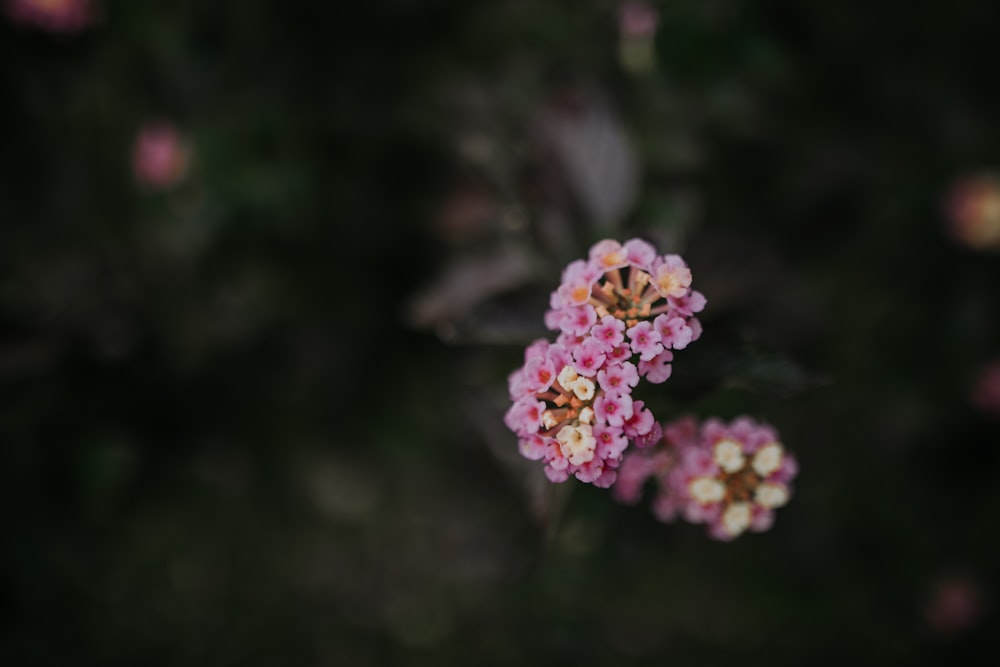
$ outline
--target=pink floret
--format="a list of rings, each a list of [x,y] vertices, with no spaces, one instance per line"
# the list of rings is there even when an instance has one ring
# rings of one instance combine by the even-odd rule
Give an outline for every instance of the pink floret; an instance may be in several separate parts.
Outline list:
[[[622,427],[626,419],[630,418],[633,413],[633,404],[630,395],[611,392],[607,392],[597,398],[594,403],[594,412],[599,420],[610,426]]]
[[[671,311],[680,316],[689,317],[703,310],[707,302],[703,294],[697,291],[693,290],[683,296],[667,298],[671,307]]]
[[[554,483],[562,483],[568,480],[570,474],[564,469],[555,469],[550,465],[545,465],[544,471],[547,478]]]
[[[589,253],[590,263],[597,270],[604,272],[622,268],[628,265],[628,252],[615,240],[605,239],[592,246]]]
[[[677,298],[685,296],[689,290],[692,279],[691,271],[679,255],[667,255],[654,261],[652,268],[652,285],[664,298],[672,297]]]
[[[605,357],[603,345],[598,341],[592,338],[588,338],[573,350],[573,365],[579,375],[587,377],[594,377],[605,362]]]
[[[161,121],[152,121],[141,127],[136,137],[132,155],[133,172],[137,182],[144,186],[155,189],[167,189],[179,183],[186,174],[188,162],[188,154],[179,131],[172,124]]]
[[[597,373],[597,379],[600,386],[603,390],[611,392],[627,392],[638,385],[639,381],[639,375],[635,365],[630,362],[626,361],[619,364],[607,365]]]
[[[654,466],[651,458],[643,456],[630,455],[625,457],[618,471],[618,478],[613,491],[614,499],[627,504],[634,504],[639,502],[644,484],[654,473]]]
[[[92,0],[5,0],[4,4],[7,14],[14,20],[26,25],[33,25],[44,30],[55,33],[66,33],[77,32],[88,27],[94,22],[95,18]]]
[[[574,473],[578,480],[587,483],[593,483],[600,478],[604,471],[604,461],[595,457],[589,461],[577,466],[575,473]]]
[[[526,438],[519,440],[519,450],[522,456],[530,460],[536,461],[544,458],[546,451],[546,440],[541,436],[536,434]]]
[[[652,245],[645,241],[637,238],[633,238],[625,242],[624,247],[628,254],[628,262],[630,265],[643,270],[648,271],[656,257],[656,250]]]
[[[645,408],[643,400],[633,401],[633,414],[624,422],[624,434],[629,438],[635,440],[650,433],[656,424],[655,419],[651,411]],[[635,442],[639,447],[639,441]]]
[[[672,351],[665,350],[649,361],[640,361],[638,368],[640,374],[653,384],[659,384],[665,382],[670,376],[672,372],[672,367],[670,363],[673,359]]]
[[[596,312],[592,306],[588,305],[583,305],[562,309],[559,321],[559,328],[563,331],[575,336],[586,336],[597,321],[597,317]]]
[[[594,437],[597,441],[597,446],[596,450],[597,456],[603,459],[619,459],[622,455],[628,445],[628,441],[622,432],[621,428],[609,426],[602,424],[596,424],[593,430]]]
[[[682,317],[670,316],[663,314],[654,319],[653,325],[660,335],[663,347],[669,349],[683,349],[693,340],[693,332]]]
[[[590,335],[603,344],[607,353],[624,342],[624,333],[626,326],[624,322],[607,314],[591,330]]]
[[[649,321],[642,321],[625,331],[631,342],[631,348],[634,354],[638,354],[641,361],[650,361],[664,350],[661,341],[661,335],[653,326]]]

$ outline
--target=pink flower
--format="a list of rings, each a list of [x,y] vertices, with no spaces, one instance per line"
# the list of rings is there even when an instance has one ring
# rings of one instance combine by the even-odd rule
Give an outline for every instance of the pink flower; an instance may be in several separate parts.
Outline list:
[[[652,285],[661,296],[678,298],[686,295],[692,280],[691,272],[682,259],[677,255],[668,255],[655,261],[652,268]]]
[[[542,392],[548,389],[552,384],[556,376],[556,370],[552,361],[545,356],[540,355],[531,359],[526,365],[524,370],[527,382],[530,386],[532,392]]]
[[[92,0],[5,0],[4,4],[7,14],[13,20],[22,24],[34,26],[53,33],[70,33],[80,31],[90,26],[96,19]]]
[[[540,429],[543,421],[543,414],[546,408],[545,404],[531,396],[527,396],[514,403],[508,411],[505,417],[505,424],[509,429],[517,434],[525,437],[535,433]]]
[[[599,424],[594,427],[593,434],[597,441],[597,455],[602,459],[619,459],[626,448],[628,444],[628,440],[623,436],[621,428]]]
[[[617,392],[621,393],[626,392],[638,385],[639,381],[639,375],[634,364],[630,362],[626,361],[618,365],[609,365],[605,367],[597,373],[597,379],[602,389],[608,392]]]
[[[641,361],[650,361],[664,350],[661,341],[661,335],[653,326],[649,321],[643,321],[626,330],[626,332],[631,342],[631,348],[634,354],[638,354]]]
[[[638,438],[648,435],[653,429],[655,424],[655,419],[651,411],[644,407],[644,401],[638,400],[633,402],[633,414],[623,423],[624,432],[627,437],[636,441],[637,446],[639,446]]]
[[[974,384],[971,394],[972,403],[980,410],[994,417],[1000,418],[1000,360],[996,360],[982,367]]]
[[[683,349],[692,341],[693,333],[691,329],[687,324],[684,318],[665,314],[661,314],[654,321],[653,325],[661,337],[661,341],[664,348],[671,349]]]
[[[655,517],[660,521],[666,523],[671,523],[682,513],[683,505],[678,502],[678,497],[667,493],[658,493],[654,500],[652,507],[652,511]]]
[[[673,359],[673,354],[669,350],[665,350],[649,361],[640,361],[638,369],[640,374],[652,383],[657,384],[663,383],[670,377],[672,370],[670,363]]]
[[[597,316],[594,308],[588,305],[580,306],[563,309],[559,324],[560,329],[565,332],[575,336],[584,336],[588,334],[591,328],[597,322]]]
[[[145,124],[139,131],[133,148],[132,161],[134,176],[140,185],[153,189],[167,189],[179,183],[184,177],[187,171],[189,159],[189,151],[185,146],[177,129],[167,122],[158,121]]]
[[[634,504],[639,502],[643,486],[648,479],[654,475],[656,468],[654,459],[646,456],[626,456],[618,470],[618,479],[613,489],[613,494],[616,500],[623,503]]]
[[[702,441],[697,446],[686,449],[682,454],[681,459],[681,469],[690,477],[714,477],[718,475],[720,471],[711,451]]]
[[[613,486],[617,479],[617,471],[606,466],[599,477],[593,481],[594,486],[601,488],[609,488]]]
[[[563,273],[562,281],[556,293],[558,297],[552,305],[553,308],[558,308],[564,305],[579,306],[586,304],[590,300],[592,286],[599,277],[601,272],[593,267],[583,260],[578,260],[569,264]]]
[[[569,474],[565,468],[560,469],[552,467],[551,464],[544,467],[544,473],[549,480],[554,483],[562,483],[568,480]]]
[[[633,405],[631,397],[627,394],[622,394],[611,392],[607,392],[595,400],[594,405],[595,414],[600,421],[610,426],[622,427],[627,419],[631,417],[633,413]]]
[[[674,420],[663,427],[663,435],[667,442],[677,448],[685,448],[693,446],[697,443],[699,428],[699,424],[693,416],[687,415]]]
[[[700,322],[697,318],[692,317],[688,321],[688,325],[692,332],[691,342],[698,340],[701,336],[702,332],[702,326]]]
[[[650,362],[665,349],[682,349],[700,336],[702,326],[692,314],[704,308],[705,300],[701,294],[691,291],[691,271],[678,255],[656,256],[654,247],[640,239],[630,239],[624,245],[606,238],[591,247],[588,261],[576,260],[566,267],[559,288],[550,295],[550,309],[545,315],[546,326],[562,331],[558,340],[569,348],[576,348],[588,334],[603,342],[609,363],[626,361],[637,355],[640,362]],[[663,381],[669,376],[669,367],[664,364],[667,358],[661,357],[653,369],[653,377]],[[626,340],[622,334],[628,331],[627,349],[620,349]]]
[[[547,468],[551,468],[554,471],[565,471],[570,465],[568,460],[564,455],[560,443],[551,438],[546,446],[545,460],[547,464]]]
[[[954,184],[947,196],[946,211],[948,218],[948,231],[955,240],[971,248],[979,250],[1000,249],[1000,175],[988,172],[965,177]]]
[[[611,349],[607,354],[607,361],[619,364],[624,364],[632,355],[631,348],[627,345],[620,345]]]
[[[610,271],[616,269],[622,268],[628,265],[628,251],[621,246],[617,241],[607,239],[597,242],[590,250],[589,257],[593,265],[603,272]]]
[[[588,377],[592,377],[596,375],[598,371],[604,363],[606,359],[603,346],[600,342],[592,338],[587,338],[583,343],[576,347],[573,351],[574,366],[579,374]]]
[[[529,437],[519,440],[519,452],[526,458],[535,461],[544,459],[546,451],[546,439],[536,434]]]
[[[787,503],[791,496],[790,482],[797,470],[795,459],[785,451],[772,427],[743,416],[728,423],[710,418],[699,426],[691,417],[684,417],[664,426],[665,438],[645,450],[633,450],[626,454],[620,466],[622,480],[626,487],[614,496],[629,501],[634,501],[636,480],[645,474],[654,478],[659,488],[652,511],[662,520],[669,521],[679,515],[689,522],[706,524],[710,535],[719,540],[729,541],[747,531],[758,532],[768,530],[774,522],[775,510]],[[654,459],[659,461],[655,474],[649,473]],[[637,400],[634,405],[636,413],[642,409]],[[630,436],[627,427],[623,434]]]
[[[663,449],[663,430],[642,401],[633,401],[632,392],[644,377],[652,383],[663,382],[671,375],[672,349],[680,349],[696,339],[701,329],[693,314],[704,307],[704,297],[690,290],[691,272],[677,255],[657,256],[654,247],[640,239],[629,239],[624,245],[607,238],[591,247],[588,259],[571,262],[563,272],[560,285],[550,295],[546,326],[559,332],[553,344],[538,339],[525,350],[524,365],[508,376],[511,405],[504,417],[505,424],[518,436],[518,449],[527,459],[544,460],[545,474],[557,483],[572,477],[604,488],[614,483],[631,442],[638,448]],[[773,448],[761,465],[777,482],[782,470],[779,451]],[[768,503],[785,496],[785,485],[766,489]],[[675,474],[664,464],[656,474],[663,481]],[[670,502],[678,509],[688,502],[675,493]],[[732,515],[727,520],[730,527],[749,517]],[[681,461],[680,451],[665,455],[670,461]],[[750,435],[742,446],[752,447]]]
[[[656,252],[654,247],[646,241],[635,238],[627,241],[624,245],[627,255],[629,265],[643,270],[648,271],[656,257]]]
[[[650,36],[656,32],[659,20],[659,14],[657,10],[646,2],[639,0],[627,0],[621,7],[619,15],[620,31],[624,36],[635,37],[645,37]]]
[[[568,348],[561,344],[557,343],[549,346],[546,351],[547,356],[553,363],[555,368],[559,370],[572,362],[572,356]]]
[[[706,298],[700,292],[692,290],[684,296],[667,298],[672,311],[676,314],[687,317],[702,311],[707,303]]]
[[[590,330],[590,335],[604,344],[606,351],[610,351],[614,348],[622,344],[624,340],[624,333],[626,326],[624,322],[609,315],[605,315],[600,322]]]
[[[654,420],[652,427],[646,434],[637,434],[634,439],[635,446],[640,449],[652,447],[658,444],[663,439],[663,433],[661,425]],[[640,403],[640,401],[635,401],[634,404]]]
[[[955,635],[970,629],[979,623],[986,609],[982,586],[976,579],[964,574],[950,574],[941,576],[935,581],[923,606],[924,616],[933,630],[942,635],[948,636]]]
[[[598,458],[594,458],[577,467],[575,473],[578,480],[588,483],[593,483],[600,478],[604,471],[604,463],[602,459]]]
[[[530,383],[522,367],[511,373],[508,377],[508,384],[510,399],[515,400],[534,393]]]
[[[562,310],[552,309],[544,312],[543,320],[546,328],[550,330],[556,330],[560,329],[560,322],[562,318]]]

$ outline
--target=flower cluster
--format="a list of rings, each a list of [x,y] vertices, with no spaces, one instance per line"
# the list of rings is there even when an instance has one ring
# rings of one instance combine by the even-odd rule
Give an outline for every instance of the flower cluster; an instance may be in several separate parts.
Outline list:
[[[552,294],[546,320],[548,327],[560,332],[554,344],[540,339],[527,348],[523,365],[508,378],[512,405],[505,417],[506,426],[518,435],[520,451],[527,459],[544,460],[547,478],[559,483],[571,477],[602,487],[612,486],[630,440],[638,447],[650,446],[661,438],[660,426],[641,400],[633,399],[632,392],[643,377],[651,383],[662,383],[671,375],[672,350],[682,349],[699,337],[702,328],[694,315],[705,306],[704,296],[691,290],[691,272],[678,255],[657,256],[652,245],[635,238],[623,244],[608,239],[597,243],[590,250],[589,259],[572,262],[564,271],[560,286]]]
[[[678,255],[657,256],[654,248],[645,241],[633,239],[622,245],[612,240],[600,241],[590,249],[589,259],[572,262],[563,272],[561,284],[550,296],[550,309],[544,316],[549,329],[561,331],[556,342],[574,350],[586,344],[593,350],[600,348],[613,363],[635,358],[639,375],[654,383],[663,383],[671,374],[672,350],[681,350],[701,335],[701,326],[695,315],[704,308],[706,301],[702,294],[691,289],[692,275],[684,260]]]
[[[689,416],[663,426],[663,442],[659,446],[627,455],[621,465],[613,493],[623,503],[638,503],[647,480],[654,479],[657,489],[652,511],[661,521],[670,522],[679,516],[692,523],[707,524],[711,536],[721,540],[731,540],[746,531],[765,531],[773,524],[775,510],[788,502],[792,492],[790,483],[799,470],[795,458],[785,450],[773,428],[746,417],[739,418],[728,424],[712,418],[700,424]]]

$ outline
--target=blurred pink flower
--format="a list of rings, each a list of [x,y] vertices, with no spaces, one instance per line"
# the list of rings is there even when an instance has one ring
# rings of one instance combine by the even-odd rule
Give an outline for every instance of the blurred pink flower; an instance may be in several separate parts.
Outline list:
[[[628,37],[644,37],[653,35],[658,27],[659,19],[659,12],[647,3],[640,0],[629,0],[622,4],[619,13],[619,25],[622,35]]]
[[[970,577],[959,575],[952,575],[939,579],[935,582],[923,607],[924,616],[933,630],[942,635],[954,635],[975,625],[985,611],[985,604],[980,586]]]
[[[95,14],[92,0],[4,0],[4,8],[11,19],[19,23],[36,27],[55,33],[70,33],[80,31],[88,27],[94,22]]]
[[[1000,249],[1000,176],[992,173],[982,173],[958,180],[952,187],[947,197],[946,210],[949,226],[949,233],[958,241],[976,250]]]
[[[974,405],[982,411],[1000,419],[1000,358],[986,365],[981,369],[972,389],[971,398]]]
[[[648,73],[655,68],[654,42],[659,20],[659,15],[656,9],[643,0],[628,0],[619,7],[619,31],[620,35],[619,58],[623,67],[632,74],[639,75]]]
[[[761,532],[772,526],[776,509],[785,505],[792,495],[791,482],[798,472],[797,460],[780,445],[776,431],[768,425],[743,416],[727,424],[714,418],[699,424],[692,417],[683,417],[664,426],[655,440],[643,452],[641,448],[626,453],[619,467],[619,482],[624,488],[613,490],[615,497],[622,502],[635,503],[647,479],[653,479],[658,487],[653,506],[654,515],[668,523],[680,516],[689,522],[707,524],[709,535],[727,542],[748,531]]]
[[[136,181],[146,187],[157,189],[167,189],[179,183],[184,177],[187,171],[189,159],[189,151],[176,127],[164,121],[153,121],[141,126],[135,141],[132,158],[133,170]]]

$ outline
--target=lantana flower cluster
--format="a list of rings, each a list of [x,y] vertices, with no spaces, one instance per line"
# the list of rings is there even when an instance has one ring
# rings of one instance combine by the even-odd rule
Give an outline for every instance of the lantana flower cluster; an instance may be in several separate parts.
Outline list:
[[[706,524],[710,536],[727,542],[747,531],[765,531],[773,524],[775,510],[788,502],[792,493],[791,482],[798,473],[798,461],[783,447],[773,427],[742,416],[727,424],[714,418],[698,423],[693,417],[684,417],[662,427],[663,437],[658,446],[625,455],[612,493],[619,502],[631,504],[638,502],[648,481],[653,479],[656,489],[652,512],[662,521],[671,522],[679,517],[694,524]]]
[[[701,327],[695,315],[705,307],[705,297],[691,289],[692,273],[679,255],[658,256],[652,245],[637,238],[622,244],[612,240],[601,240],[590,249],[588,259],[574,261],[564,270],[560,286],[552,293],[545,319],[548,328],[560,332],[554,344],[542,339],[527,347],[523,366],[510,375],[509,387],[512,403],[504,422],[519,438],[520,452],[529,459],[544,461],[546,475],[554,482],[564,482],[571,476],[600,487],[611,487],[630,441],[640,448],[651,446],[661,438],[661,430],[650,410],[631,394],[643,378],[653,384],[665,382],[672,372],[673,350],[681,350],[701,335]]]

